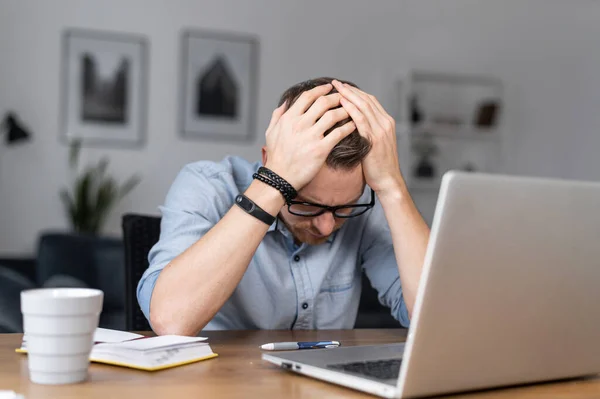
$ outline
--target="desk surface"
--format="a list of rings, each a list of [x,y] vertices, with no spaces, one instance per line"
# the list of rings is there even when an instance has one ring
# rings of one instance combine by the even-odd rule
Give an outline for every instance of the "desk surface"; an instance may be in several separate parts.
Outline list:
[[[284,371],[260,359],[259,344],[276,341],[307,341],[331,339],[340,340],[345,346],[396,342],[406,336],[406,330],[359,330],[323,331],[227,331],[206,333],[213,350],[220,354],[217,358],[185,366],[157,372],[146,372],[94,363],[90,366],[89,379],[85,383],[63,386],[46,386],[29,383],[26,355],[14,353],[14,349],[20,345],[22,334],[0,334],[0,389],[12,390],[25,395],[26,399],[49,398],[87,398],[140,397],[145,399],[184,398],[203,398],[256,397],[260,398],[303,397],[362,397],[367,396],[359,392]],[[472,398],[523,398],[546,397],[577,398],[600,398],[600,378],[596,378],[489,391],[461,396]]]

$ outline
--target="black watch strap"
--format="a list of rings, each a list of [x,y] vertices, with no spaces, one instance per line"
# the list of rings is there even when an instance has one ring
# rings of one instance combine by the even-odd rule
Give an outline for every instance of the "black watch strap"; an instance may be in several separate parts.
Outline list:
[[[238,194],[235,199],[235,203],[242,209],[249,214],[253,216],[266,224],[270,226],[274,222],[276,218],[265,211],[243,194]]]

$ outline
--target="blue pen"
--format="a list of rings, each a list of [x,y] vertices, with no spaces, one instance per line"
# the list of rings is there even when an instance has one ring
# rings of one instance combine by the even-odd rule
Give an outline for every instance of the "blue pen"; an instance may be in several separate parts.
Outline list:
[[[340,343],[337,341],[314,341],[312,342],[281,342],[269,343],[261,345],[261,349],[266,350],[292,350],[305,349],[328,348],[336,348],[340,346]]]

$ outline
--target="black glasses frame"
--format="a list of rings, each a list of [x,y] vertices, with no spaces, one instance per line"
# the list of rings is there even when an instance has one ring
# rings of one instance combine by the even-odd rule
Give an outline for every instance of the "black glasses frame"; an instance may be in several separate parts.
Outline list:
[[[353,204],[334,206],[328,206],[309,202],[299,201],[289,201],[287,204],[289,212],[294,215],[304,217],[315,217],[321,215],[326,212],[332,212],[333,215],[338,218],[350,218],[362,215],[370,209],[374,207],[375,203],[375,194],[373,190],[374,189],[370,189],[371,193],[371,200],[369,204]],[[318,213],[309,215],[306,215],[293,212],[291,208],[292,205],[301,205],[312,206],[317,207],[322,209]],[[360,207],[364,207],[364,210],[362,212],[350,215],[335,214],[338,209],[354,208],[358,208]]]

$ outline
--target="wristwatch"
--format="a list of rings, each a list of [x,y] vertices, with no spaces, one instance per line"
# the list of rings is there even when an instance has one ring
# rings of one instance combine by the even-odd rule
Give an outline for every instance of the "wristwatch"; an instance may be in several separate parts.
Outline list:
[[[276,218],[265,211],[243,194],[238,194],[235,199],[235,203],[242,209],[249,214],[253,216],[266,224],[270,226],[274,222]]]

